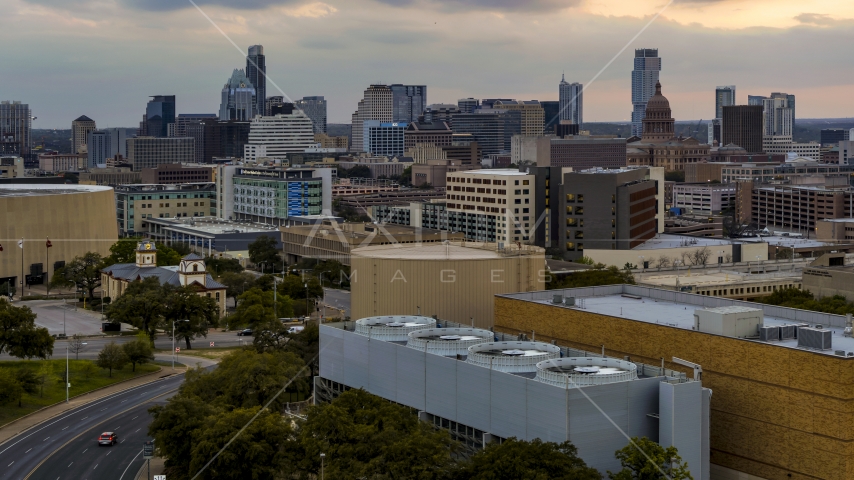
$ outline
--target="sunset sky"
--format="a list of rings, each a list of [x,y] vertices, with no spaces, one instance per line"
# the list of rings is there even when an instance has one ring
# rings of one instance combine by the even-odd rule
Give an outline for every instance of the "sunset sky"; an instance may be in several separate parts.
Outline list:
[[[708,119],[714,114],[714,86],[736,84],[739,103],[746,103],[747,95],[779,91],[797,95],[798,118],[854,117],[854,0],[837,0],[647,0],[199,0],[195,3],[245,52],[248,45],[263,44],[267,55],[268,95],[280,94],[273,82],[288,96],[325,95],[329,103],[329,123],[348,123],[363,90],[371,83],[427,84],[429,103],[454,103],[462,97],[556,100],[560,76],[588,85],[584,100],[585,121],[625,121],[630,115],[630,73],[635,48],[658,48],[664,64],[660,78],[677,120]],[[28,102],[37,118],[34,128],[70,128],[71,120],[84,114],[96,120],[99,127],[137,126],[149,95],[176,94],[178,113],[218,113],[221,89],[234,68],[243,68],[246,60],[189,0],[1,0],[0,34],[3,44],[0,99]],[[661,15],[633,41],[631,41],[659,11]],[[625,47],[594,82],[590,81]]]

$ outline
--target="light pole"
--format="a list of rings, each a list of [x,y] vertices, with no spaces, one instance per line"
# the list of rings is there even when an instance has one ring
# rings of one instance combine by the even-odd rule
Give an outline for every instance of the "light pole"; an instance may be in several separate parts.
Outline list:
[[[306,301],[305,305],[306,309],[306,317],[307,319],[310,318],[308,307],[308,288],[307,281],[304,285],[304,286],[306,290]]]
[[[69,365],[68,348],[68,344],[66,339],[66,373],[65,377],[66,385],[66,403],[69,403],[69,389],[70,385],[69,372]]]
[[[173,320],[172,337],[172,369],[174,372],[174,366],[176,358],[175,343],[175,324],[176,320],[174,320]],[[185,322],[189,322],[189,320],[187,319],[181,319],[176,321]]]
[[[724,258],[724,251],[720,251],[719,265],[719,274],[722,270],[722,266]]]
[[[325,479],[324,478],[324,461],[325,455],[324,453],[320,453],[321,463],[321,480]]]

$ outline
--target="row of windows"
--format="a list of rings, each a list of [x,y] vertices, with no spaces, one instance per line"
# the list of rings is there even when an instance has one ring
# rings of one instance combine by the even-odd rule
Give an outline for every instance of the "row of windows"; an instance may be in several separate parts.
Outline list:
[[[187,207],[189,202],[179,202],[174,205],[177,207]],[[140,208],[153,208],[153,204],[142,204],[136,205]],[[169,208],[171,204],[169,203],[159,203],[159,208]],[[203,202],[194,202],[194,206],[200,206],[204,207],[206,202],[202,201]]]
[[[711,296],[736,295],[745,294],[768,293],[776,291],[779,289],[794,288],[801,289],[801,284],[786,284],[782,285],[764,286],[716,289],[698,291],[697,294]]]

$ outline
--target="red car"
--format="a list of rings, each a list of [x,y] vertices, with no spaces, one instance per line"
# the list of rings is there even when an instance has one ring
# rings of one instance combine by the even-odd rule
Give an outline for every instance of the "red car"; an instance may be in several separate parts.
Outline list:
[[[113,432],[104,432],[99,436],[98,441],[99,446],[102,445],[106,445],[111,446],[117,443],[117,435]]]

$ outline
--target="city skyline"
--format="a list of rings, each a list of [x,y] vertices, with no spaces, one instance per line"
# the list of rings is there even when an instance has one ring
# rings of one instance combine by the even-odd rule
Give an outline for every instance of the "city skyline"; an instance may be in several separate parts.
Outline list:
[[[555,84],[565,69],[568,81],[586,84],[586,122],[627,121],[631,106],[631,65],[634,48],[658,48],[668,65],[661,73],[678,120],[713,119],[715,85],[739,84],[738,104],[746,104],[746,93],[785,91],[799,96],[799,118],[849,117],[853,102],[844,72],[853,55],[846,47],[854,37],[854,7],[842,1],[826,0],[805,6],[791,1],[770,2],[674,2],[591,84],[590,80],[665,4],[649,1],[572,2],[565,8],[556,1],[500,2],[463,2],[456,0],[320,2],[258,0],[233,9],[216,0],[196,3],[236,43],[243,55],[251,45],[264,45],[268,74],[267,95],[281,95],[274,82],[293,100],[309,95],[326,96],[329,123],[347,123],[365,88],[375,82],[426,85],[431,89],[427,103],[453,103],[463,97],[558,100]],[[150,95],[176,95],[177,113],[216,113],[223,74],[246,61],[191,3],[146,2],[144,9],[124,0],[106,5],[88,1],[10,0],[4,35],[11,38],[29,24],[55,20],[56,27],[40,33],[26,52],[10,52],[8,60],[30,66],[4,73],[5,99],[27,102],[37,118],[33,128],[69,128],[71,120],[85,114],[104,127],[133,127]],[[792,68],[793,61],[810,59],[810,69]],[[481,25],[471,19],[488,18]],[[761,69],[754,59],[763,56]],[[819,69],[827,75],[811,74]]]

